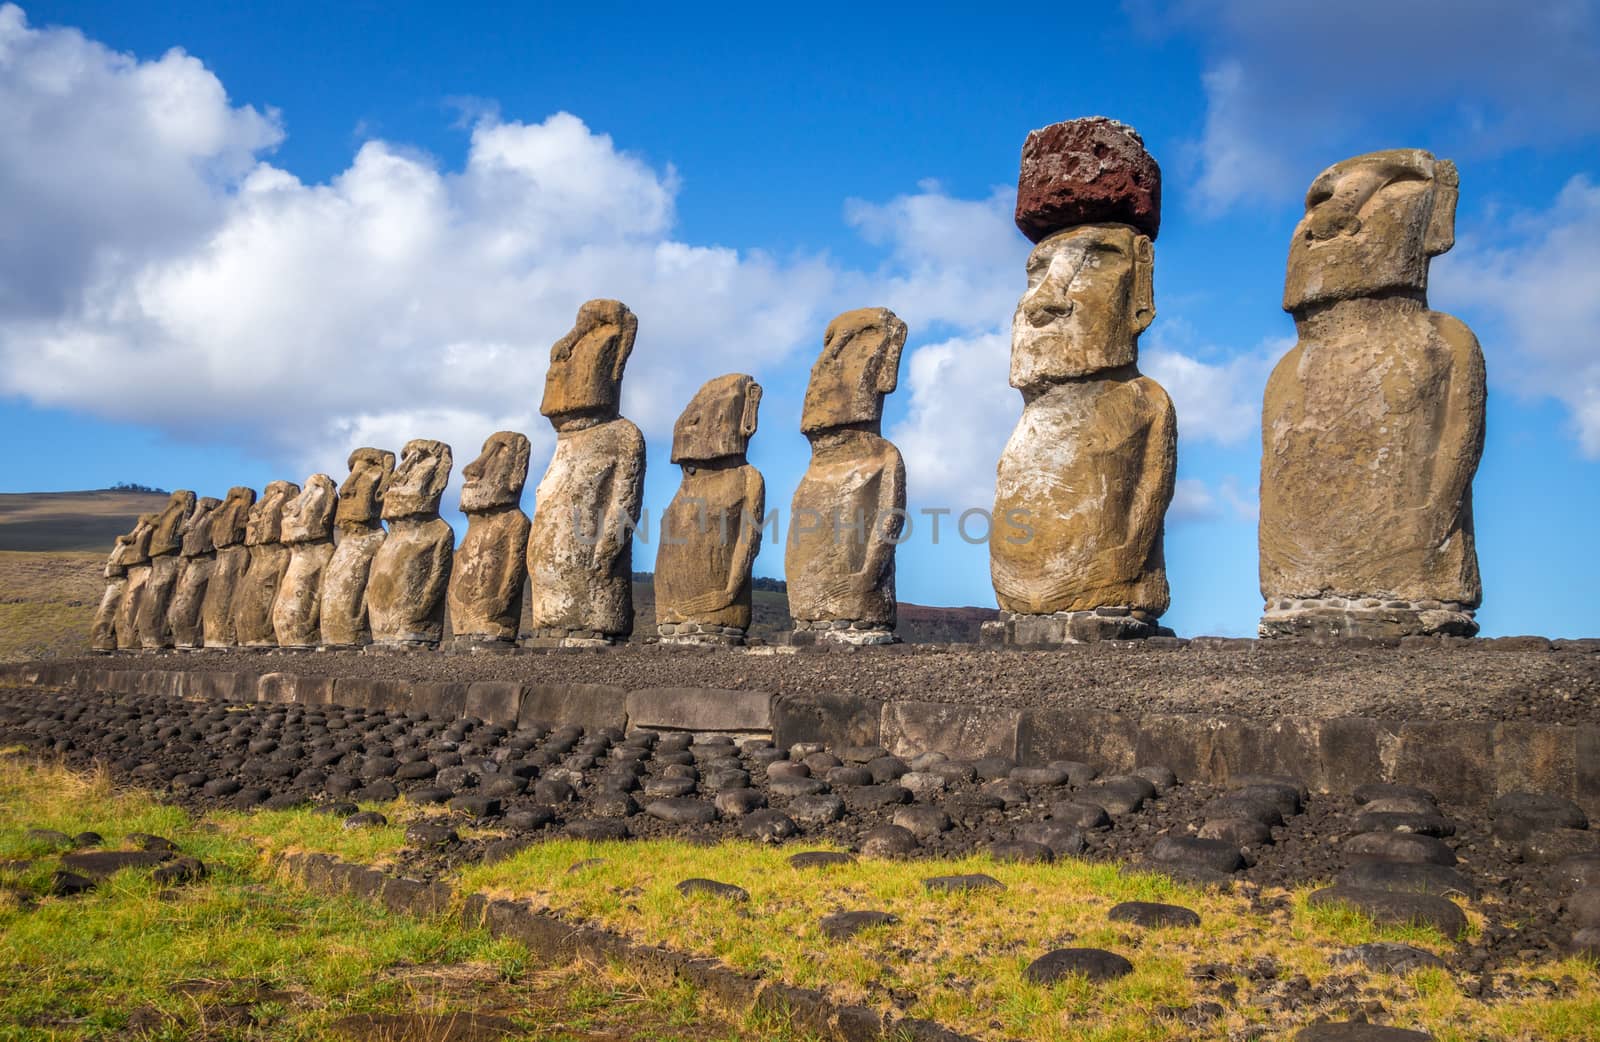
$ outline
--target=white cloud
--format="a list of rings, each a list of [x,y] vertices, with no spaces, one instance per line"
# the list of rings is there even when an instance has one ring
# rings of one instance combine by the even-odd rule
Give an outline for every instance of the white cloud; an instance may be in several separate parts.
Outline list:
[[[1260,412],[1266,380],[1277,360],[1293,345],[1294,339],[1273,338],[1244,353],[1229,353],[1208,345],[1198,345],[1187,324],[1179,320],[1164,322],[1152,332],[1150,346],[1141,352],[1140,368],[1164,387],[1174,402],[1181,441],[1207,441],[1226,446],[1239,446],[1260,435]]]
[[[1173,498],[1167,516],[1170,521],[1211,521],[1222,517],[1222,511],[1217,499],[1202,479],[1184,478],[1176,480]]]
[[[904,386],[911,398],[908,416],[888,434],[905,456],[910,496],[916,504],[946,506],[959,511],[971,507],[989,508],[993,504],[997,462],[1021,411],[1021,397],[1009,385],[1009,334],[996,331],[969,337],[959,337],[916,349],[905,365]]]

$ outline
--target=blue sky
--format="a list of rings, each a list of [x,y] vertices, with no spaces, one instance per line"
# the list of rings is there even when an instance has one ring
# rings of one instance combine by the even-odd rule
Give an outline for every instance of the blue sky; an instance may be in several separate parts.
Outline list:
[[[646,505],[658,515],[679,477],[666,461],[672,420],[701,381],[727,371],[751,371],[767,388],[751,456],[768,477],[769,505],[785,507],[806,461],[798,404],[827,319],[848,307],[891,306],[912,330],[884,429],[906,452],[912,508],[989,506],[995,460],[1021,406],[1006,384],[1006,335],[1028,245],[1010,223],[1018,154],[1027,130],[1076,115],[1107,114],[1136,125],[1165,170],[1163,231],[1156,245],[1156,322],[1142,340],[1142,367],[1168,387],[1180,414],[1180,489],[1166,529],[1174,625],[1181,633],[1250,633],[1257,616],[1255,517],[1261,384],[1294,333],[1279,305],[1287,240],[1312,177],[1330,162],[1374,148],[1423,147],[1457,161],[1463,182],[1456,249],[1433,262],[1432,306],[1464,318],[1483,342],[1490,375],[1489,437],[1475,489],[1486,633],[1596,634],[1600,564],[1591,539],[1600,500],[1600,19],[1595,2],[1294,5],[1255,0],[995,11],[962,6],[641,9],[592,5],[477,12],[422,5],[37,4],[0,11],[0,429],[14,448],[0,472],[2,491],[92,488],[126,480],[202,491],[341,469],[349,447],[439,436],[455,445],[458,471],[493,429],[522,429],[534,440],[533,487],[553,441],[536,408],[548,351],[587,297],[619,296],[641,317],[623,401],[650,441]],[[985,549],[919,527],[900,552],[900,597],[921,603],[992,604]],[[782,575],[781,546],[764,548],[757,570]],[[652,567],[655,544],[636,546],[636,568]]]

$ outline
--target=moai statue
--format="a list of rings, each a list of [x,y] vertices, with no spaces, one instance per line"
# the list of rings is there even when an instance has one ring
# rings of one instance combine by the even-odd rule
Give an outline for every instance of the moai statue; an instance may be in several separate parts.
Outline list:
[[[440,500],[448,482],[453,459],[450,445],[435,440],[415,439],[406,443],[398,466],[383,495],[382,518],[389,523],[389,532],[373,559],[368,577],[367,604],[373,646],[393,650],[436,648],[442,638],[447,590],[452,568],[453,530],[439,515]]]
[[[899,449],[880,436],[884,396],[895,390],[907,327],[890,309],[865,307],[838,315],[825,329],[823,352],[812,368],[802,412],[801,429],[811,444],[811,461],[793,497],[785,561],[789,606],[795,628],[791,640],[798,645],[831,642],[863,645],[896,643],[895,553],[906,518],[905,468]]]
[[[272,620],[272,609],[292,552],[282,541],[283,514],[290,501],[300,493],[299,485],[286,481],[273,481],[267,485],[260,500],[249,511],[244,542],[249,552],[248,567],[234,594],[233,613],[234,635],[238,646],[248,648],[268,648],[277,646],[277,639]]]
[[[117,650],[117,620],[128,585],[126,560],[136,537],[132,533],[116,536],[114,547],[105,564],[103,574],[107,583],[91,627],[91,650],[100,653],[108,653]]]
[[[168,612],[168,622],[176,649],[192,650],[204,646],[203,615],[204,599],[215,564],[216,555],[212,534],[212,526],[222,501],[212,497],[203,497],[197,501],[195,509],[183,526],[181,537],[179,577]]]
[[[321,588],[327,567],[334,553],[333,520],[337,504],[337,490],[331,476],[319,473],[308,478],[300,493],[288,503],[283,512],[281,540],[290,550],[289,560],[272,607],[271,617],[278,647],[294,649],[314,649],[321,641],[320,616]]]
[[[180,554],[183,528],[195,510],[196,498],[194,491],[176,490],[171,494],[167,505],[158,515],[150,543],[151,571],[139,604],[137,622],[141,645],[146,650],[159,650],[174,647],[174,638],[168,618],[170,606],[176,590],[181,566]]]
[[[1153,321],[1153,241],[1159,230],[1160,170],[1134,129],[1102,116],[1059,123],[1030,133],[1023,148],[1015,223],[1035,244],[1027,264],[1027,285],[1013,318],[1009,384],[1021,392],[1024,409],[998,463],[990,548],[991,576],[1002,616],[985,627],[984,640],[1029,645],[1052,645],[1171,634],[1157,623],[1170,601],[1163,556],[1164,516],[1173,495],[1176,469],[1176,414],[1164,388],[1137,370],[1138,337]]]
[[[201,612],[204,648],[226,649],[237,646],[233,617],[235,596],[244,579],[249,563],[249,549],[244,544],[249,517],[256,501],[256,492],[248,487],[233,486],[212,518],[210,532],[216,555],[205,591]]]
[[[1313,181],[1291,242],[1283,307],[1294,316],[1299,342],[1274,368],[1264,395],[1259,547],[1263,637],[1298,635],[1395,637],[1421,634],[1472,636],[1482,590],[1474,546],[1471,485],[1482,451],[1485,427],[1485,364],[1477,339],[1460,320],[1428,309],[1426,293],[1430,259],[1452,247],[1459,178],[1453,164],[1420,150],[1392,150],[1357,156],[1326,169]]]
[[[529,646],[593,646],[623,641],[633,632],[631,531],[640,514],[646,445],[637,427],[619,414],[620,384],[637,332],[637,318],[624,304],[613,300],[592,300],[580,307],[574,328],[553,346],[541,409],[558,433],[553,457],[538,487],[527,553],[531,590]]]
[[[138,629],[139,608],[151,571],[149,548],[160,515],[152,513],[139,516],[137,524],[129,535],[129,543],[123,558],[126,575],[126,587],[114,621],[116,645],[119,650],[139,650],[142,646]]]
[[[348,458],[349,475],[339,489],[334,521],[339,533],[335,548],[323,577],[320,610],[321,646],[331,649],[353,649],[371,643],[367,604],[367,588],[371,565],[386,537],[381,521],[382,501],[394,471],[395,455],[388,451],[367,447],[355,449]]]
[[[671,462],[682,466],[682,484],[661,520],[654,584],[657,626],[662,643],[742,645],[752,614],[751,567],[760,548],[766,493],[761,473],[745,459],[749,441],[756,429],[762,388],[748,375],[728,374],[709,381],[697,392],[675,425]]]
[[[448,590],[448,606],[454,648],[471,651],[511,650],[516,646],[527,574],[526,553],[531,522],[519,505],[529,466],[530,442],[524,434],[501,430],[487,439],[478,458],[464,468],[460,508],[468,517],[468,529],[456,553]]]

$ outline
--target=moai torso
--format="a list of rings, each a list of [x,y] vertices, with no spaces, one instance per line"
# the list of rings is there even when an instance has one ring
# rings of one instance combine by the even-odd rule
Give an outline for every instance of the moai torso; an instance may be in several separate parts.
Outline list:
[[[371,642],[367,603],[367,589],[371,566],[387,535],[380,521],[382,497],[393,474],[395,458],[392,452],[366,447],[354,450],[348,459],[349,474],[339,490],[335,521],[338,531],[337,541],[323,576],[319,614],[321,645],[331,648],[353,648]]]
[[[527,578],[527,547],[531,522],[519,506],[528,468],[530,445],[525,435],[505,430],[490,436],[478,457],[463,470],[462,510],[468,517],[467,532],[456,551],[448,592],[448,610],[454,642],[469,647],[514,645],[520,627],[523,591]]]
[[[541,410],[558,432],[554,455],[536,491],[536,508],[528,539],[527,562],[530,584],[530,644],[575,645],[612,642],[627,638],[633,628],[631,531],[640,514],[646,450],[639,429],[618,414],[621,380],[637,334],[637,319],[622,303],[612,300],[593,300],[580,307],[574,328],[552,347]]]
[[[751,570],[760,545],[765,505],[764,482],[758,470],[746,461],[747,445],[756,428],[761,388],[749,375],[731,374],[709,381],[696,395],[675,426],[672,461],[682,466],[683,474],[679,489],[661,519],[654,583],[656,619],[662,641],[690,643],[741,643],[750,624],[752,609]]]
[[[116,537],[115,545],[104,566],[103,573],[107,583],[91,627],[91,649],[98,652],[108,652],[117,650],[117,618],[128,584],[125,558],[133,541],[131,533]]]
[[[254,490],[241,486],[232,488],[212,519],[211,536],[215,550],[212,572],[206,588],[201,611],[204,646],[208,648],[229,648],[237,645],[233,620],[235,594],[243,581],[249,562],[249,552],[244,542],[250,512],[257,500]]]
[[[879,434],[884,396],[895,389],[907,328],[891,310],[867,307],[838,315],[825,331],[823,352],[812,368],[800,424],[811,444],[812,458],[792,500],[785,554],[785,573],[795,642],[889,643],[895,640],[895,548],[905,521],[905,468],[899,451]]]
[[[210,496],[200,499],[183,527],[178,580],[168,612],[168,622],[175,646],[182,650],[203,646],[204,639],[202,615],[205,594],[214,567],[216,555],[211,532],[216,512],[223,502]]]
[[[234,595],[233,616],[235,641],[240,647],[273,647],[278,643],[272,621],[272,610],[291,556],[291,550],[282,543],[282,521],[284,509],[300,491],[299,485],[284,481],[275,481],[268,484],[260,501],[250,510],[245,539],[250,561]]]
[[[315,474],[309,478],[302,491],[287,505],[283,516],[282,541],[289,548],[290,558],[272,608],[272,623],[278,646],[288,648],[315,648],[320,642],[320,593],[324,574],[335,549],[332,536],[332,522],[337,503],[337,491],[331,478],[324,474]]]
[[[159,514],[141,515],[138,523],[130,535],[130,541],[123,558],[126,575],[126,586],[113,623],[117,648],[121,650],[138,650],[142,645],[138,629],[139,608],[151,569],[149,553],[150,543]]]
[[[1262,633],[1394,636],[1432,632],[1468,634],[1477,630],[1470,614],[1482,598],[1472,527],[1471,486],[1484,438],[1485,371],[1482,353],[1472,333],[1455,318],[1428,310],[1424,296],[1428,259],[1453,244],[1454,168],[1420,151],[1395,151],[1358,157],[1332,167],[1316,180],[1292,246],[1284,307],[1295,314],[1300,339],[1270,376],[1264,399],[1260,537],[1261,588],[1267,604]]]
[[[383,513],[390,530],[371,563],[367,591],[367,605],[373,643],[393,648],[437,646],[443,635],[446,593],[452,567],[454,532],[438,515],[440,499],[447,484],[452,463],[451,447],[441,442],[418,438],[406,444],[393,479],[384,494]]]
[[[172,647],[174,640],[168,617],[170,606],[177,586],[181,564],[182,530],[195,509],[196,497],[192,491],[178,490],[171,494],[167,506],[158,516],[150,543],[151,569],[139,607],[138,627],[142,646],[148,650]]]

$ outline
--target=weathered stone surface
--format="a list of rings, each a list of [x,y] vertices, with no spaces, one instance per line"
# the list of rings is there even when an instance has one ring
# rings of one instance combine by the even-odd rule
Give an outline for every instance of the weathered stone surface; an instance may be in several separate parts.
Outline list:
[[[1108,918],[1114,922],[1123,922],[1148,928],[1169,927],[1197,927],[1202,922],[1199,914],[1190,909],[1175,905],[1151,902],[1134,901],[1119,903],[1108,912]]]
[[[819,923],[819,928],[825,937],[836,940],[846,940],[865,929],[894,925],[900,922],[899,916],[879,911],[864,910],[840,912],[824,917]]]
[[[190,490],[176,490],[170,494],[167,505],[158,515],[150,540],[151,571],[139,603],[137,622],[141,647],[152,650],[173,647],[174,641],[168,616],[181,568],[180,551],[182,547],[183,528],[196,509],[196,495]]]
[[[1330,960],[1334,965],[1359,964],[1375,971],[1405,975],[1420,969],[1447,969],[1447,964],[1436,955],[1409,945],[1391,942],[1373,942],[1346,949],[1334,954]]]
[[[1417,1031],[1361,1022],[1323,1022],[1305,1026],[1293,1036],[1293,1042],[1433,1042],[1433,1036]]]
[[[249,553],[248,567],[233,597],[233,620],[235,640],[240,647],[272,647],[278,643],[272,621],[272,610],[291,556],[291,551],[282,542],[282,519],[289,502],[301,492],[299,486],[289,481],[273,481],[266,486],[261,497],[249,511],[244,543]]]
[[[488,437],[478,458],[464,468],[461,508],[468,518],[467,532],[456,552],[448,590],[448,606],[453,638],[458,643],[514,644],[518,636],[527,570],[527,545],[531,522],[519,506],[529,464],[530,444],[525,434],[504,430]]]
[[[367,593],[368,616],[373,644],[393,647],[438,645],[443,633],[446,593],[453,561],[454,532],[439,516],[440,500],[447,484],[452,463],[451,447],[437,440],[414,439],[405,444],[400,461],[383,494],[383,519],[389,523],[389,533],[373,557],[368,576]]]
[[[680,487],[662,517],[655,573],[656,616],[664,643],[738,643],[751,622],[751,568],[760,547],[765,509],[765,484],[760,472],[746,461],[749,440],[756,430],[762,387],[746,374],[730,374],[710,380],[698,391],[676,423],[671,461],[683,467]]]
[[[364,446],[353,451],[348,458],[349,474],[340,487],[335,522],[340,535],[323,577],[319,618],[322,645],[334,648],[358,647],[371,641],[367,600],[367,589],[371,566],[387,535],[381,523],[382,500],[393,475],[395,458],[392,452]]]
[[[107,583],[91,625],[91,649],[100,652],[115,651],[118,646],[117,622],[128,585],[127,573],[128,559],[138,531],[137,525],[134,531],[116,537],[113,548],[102,570]]]
[[[1456,905],[1446,898],[1427,894],[1360,889],[1341,884],[1313,892],[1309,899],[1312,905],[1344,904],[1354,908],[1380,923],[1432,926],[1451,939],[1458,937],[1467,927],[1466,917]]]
[[[337,488],[327,474],[313,474],[300,492],[285,508],[282,521],[282,542],[289,548],[290,558],[272,608],[272,623],[280,647],[313,648],[321,641],[320,614],[321,588],[326,570],[335,550],[332,527],[337,503]]]
[[[886,308],[864,308],[840,314],[826,327],[823,352],[813,366],[804,402],[801,427],[811,444],[811,461],[792,499],[785,564],[790,612],[796,622],[796,640],[867,644],[892,641],[895,622],[895,549],[905,523],[905,468],[899,449],[881,436],[883,398],[894,390],[908,327]]]
[[[121,558],[126,577],[126,583],[113,620],[116,649],[136,649],[141,646],[137,626],[139,605],[150,574],[149,544],[159,515],[153,513],[140,516],[135,526],[128,535]]]
[[[1290,247],[1284,307],[1294,315],[1300,342],[1277,364],[1264,394],[1260,537],[1262,636],[1305,634],[1392,637],[1425,633],[1472,635],[1482,591],[1473,541],[1471,485],[1483,447],[1486,391],[1483,355],[1471,330],[1451,316],[1428,310],[1425,297],[1429,260],[1453,246],[1458,177],[1453,165],[1418,149],[1361,155],[1329,167],[1314,181]]]
[[[556,429],[555,454],[536,491],[536,507],[527,548],[527,562],[531,585],[531,644],[572,645],[607,643],[626,638],[632,631],[632,527],[640,516],[646,449],[639,428],[619,415],[620,383],[637,334],[637,318],[624,304],[613,300],[593,300],[580,307],[574,328],[552,347],[541,410]]]
[[[990,627],[1005,643],[1042,644],[1137,638],[1162,634],[1155,622],[1170,604],[1162,543],[1164,516],[1173,494],[1176,466],[1176,413],[1163,388],[1137,371],[1137,340],[1154,318],[1152,242],[1137,226],[1136,214],[1147,210],[1152,223],[1159,212],[1159,174],[1135,132],[1111,121],[1097,119],[1061,124],[1029,136],[1019,190],[1019,216],[1038,207],[1026,194],[1044,183],[1067,191],[1028,260],[1028,284],[1013,318],[1010,382],[1024,397],[1024,411],[999,461],[990,546],[991,575],[1003,616]],[[1081,189],[1088,207],[1076,212],[1065,202]]]
[[[233,618],[235,597],[248,569],[249,553],[244,543],[249,516],[257,500],[257,493],[248,487],[236,486],[231,488],[211,520],[211,535],[216,555],[202,604],[201,616],[204,646],[210,648],[230,648],[237,644]]]
[[[212,535],[214,516],[224,502],[213,497],[201,497],[182,528],[178,579],[168,609],[167,623],[172,635],[174,646],[184,649],[198,648],[204,645],[203,612],[204,599],[215,564],[216,553]]]
[[[1096,116],[1061,122],[1030,132],[1024,143],[1020,164],[1015,219],[1018,228],[1035,244],[1061,229],[1084,224],[1115,223],[1130,225],[1153,240],[1157,237],[1160,223],[1161,170],[1134,128],[1105,117]]]
[[[1056,949],[1035,960],[1024,970],[1024,977],[1033,983],[1048,985],[1070,975],[1081,975],[1092,981],[1101,982],[1115,979],[1133,972],[1133,966],[1127,959],[1108,951],[1090,948]]]
[[[635,728],[658,728],[698,732],[717,731],[749,732],[769,730],[772,725],[772,695],[766,692],[707,688],[677,688],[653,687],[637,689],[628,693],[625,701],[628,725]]]

